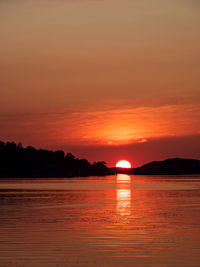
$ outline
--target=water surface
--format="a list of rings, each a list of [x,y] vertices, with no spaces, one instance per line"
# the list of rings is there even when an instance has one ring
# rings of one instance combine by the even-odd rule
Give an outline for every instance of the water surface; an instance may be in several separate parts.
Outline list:
[[[132,266],[140,267],[151,266],[159,267],[172,266],[200,266],[200,176],[131,176],[119,174],[117,176],[61,179],[12,180],[0,180],[0,266],[4,267],[9,266],[51,266],[79,266],[83,267],[90,266],[106,267],[111,266],[121,267]]]

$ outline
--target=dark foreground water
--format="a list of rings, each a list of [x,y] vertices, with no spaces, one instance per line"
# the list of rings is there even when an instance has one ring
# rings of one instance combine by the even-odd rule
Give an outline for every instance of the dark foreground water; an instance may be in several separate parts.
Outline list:
[[[96,266],[101,267],[114,266],[118,267],[129,266],[143,267],[148,266],[164,267],[169,266],[200,266],[200,176],[138,176],[119,175],[107,177],[78,178],[55,180],[43,179],[33,180],[9,180],[0,181],[0,266],[4,267],[9,266],[23,267],[36,266],[48,267],[55,266],[76,266],[85,267]]]

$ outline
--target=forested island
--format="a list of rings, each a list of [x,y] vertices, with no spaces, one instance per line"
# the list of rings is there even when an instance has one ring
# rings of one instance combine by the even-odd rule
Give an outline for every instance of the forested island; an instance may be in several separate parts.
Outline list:
[[[23,147],[21,143],[16,144],[15,142],[6,142],[0,141],[0,178],[25,178],[62,177],[89,176],[99,176],[106,175],[110,174],[110,169],[107,167],[105,162],[95,162],[91,164],[88,160],[76,158],[75,156],[70,153],[65,154],[62,150],[54,151],[47,150],[41,149],[37,149],[31,146]]]

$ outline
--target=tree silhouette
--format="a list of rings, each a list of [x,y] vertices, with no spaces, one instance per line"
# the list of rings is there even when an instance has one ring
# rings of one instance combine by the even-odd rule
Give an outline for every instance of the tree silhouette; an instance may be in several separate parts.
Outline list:
[[[24,148],[21,143],[7,142],[0,141],[0,177],[4,178],[9,177],[28,177],[71,177],[78,176],[101,175],[105,175],[110,174],[109,167],[108,169],[105,162],[96,162],[92,164],[87,161],[89,160],[76,158],[73,154],[69,153],[65,154],[62,150],[55,151],[51,151],[42,149],[36,149],[32,146],[28,146]]]

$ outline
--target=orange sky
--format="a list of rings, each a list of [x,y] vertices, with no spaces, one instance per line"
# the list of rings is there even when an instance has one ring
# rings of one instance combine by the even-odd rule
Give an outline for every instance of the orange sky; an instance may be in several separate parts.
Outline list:
[[[76,156],[87,157],[90,161],[106,160],[110,166],[118,159],[125,156],[138,165],[150,160],[160,159],[169,156],[200,157],[200,121],[199,117],[200,111],[200,36],[199,32],[200,24],[199,10],[200,6],[197,0],[147,0],[136,1],[92,0],[28,0],[7,1],[1,0],[0,5],[0,31],[1,35],[0,50],[0,139],[20,141],[25,145],[55,149],[64,149],[76,153]],[[160,142],[155,155],[154,142]],[[169,146],[176,141],[177,146]]]

